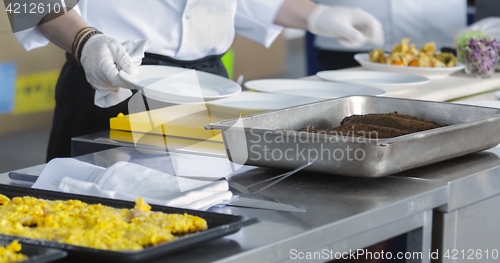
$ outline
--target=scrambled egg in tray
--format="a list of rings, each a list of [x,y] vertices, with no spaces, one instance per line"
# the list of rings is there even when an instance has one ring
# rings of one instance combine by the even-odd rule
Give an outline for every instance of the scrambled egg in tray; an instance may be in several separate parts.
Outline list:
[[[179,235],[205,230],[209,227],[207,223],[203,218],[186,214],[167,214],[160,212],[150,211],[151,207],[142,198],[138,198],[133,209],[119,209],[99,204],[88,204],[78,200],[54,201],[39,199],[30,196],[9,198],[0,194],[0,233],[4,234],[65,243],[73,245],[108,250],[139,250],[145,247],[172,241]]]
[[[369,56],[371,62],[387,64],[398,66],[428,67],[435,68],[452,67],[457,64],[457,59],[455,55],[451,53],[436,53],[436,47],[434,42],[430,42],[426,44],[419,50],[417,49],[415,44],[409,44],[409,39],[406,38],[401,41],[401,44],[397,45],[392,49],[390,54],[386,56],[385,52],[380,49],[375,49],[371,51]]]
[[[3,263],[12,263],[26,260],[28,257],[18,252],[21,251],[21,244],[19,244],[17,240],[15,240],[8,245],[4,247],[0,245],[0,262]]]

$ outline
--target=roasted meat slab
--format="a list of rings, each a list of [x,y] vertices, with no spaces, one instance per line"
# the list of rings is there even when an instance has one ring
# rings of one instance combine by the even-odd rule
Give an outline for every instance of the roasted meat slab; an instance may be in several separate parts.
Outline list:
[[[329,129],[316,129],[313,127],[305,127],[298,130],[302,132],[321,133],[333,135],[348,136],[372,138],[390,138],[404,135],[416,132],[442,127],[443,126],[433,122],[420,119],[413,116],[400,114],[396,112],[391,112],[393,113],[380,114],[352,115],[344,118],[341,122],[339,126]]]

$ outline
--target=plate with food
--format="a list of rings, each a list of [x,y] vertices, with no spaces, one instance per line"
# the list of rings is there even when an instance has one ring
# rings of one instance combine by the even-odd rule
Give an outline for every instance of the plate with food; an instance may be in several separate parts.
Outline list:
[[[315,74],[322,79],[330,81],[351,83],[374,87],[382,89],[388,92],[395,92],[410,89],[430,82],[429,78],[415,75],[392,72],[358,70],[332,70],[328,71],[322,71]]]
[[[258,219],[216,213],[155,205],[149,205],[140,198],[135,202],[117,200],[12,186],[0,186],[0,216],[5,227],[0,228],[0,240],[18,240],[21,244],[33,245],[41,247],[59,249],[67,252],[68,256],[88,261],[113,262],[133,262],[150,260],[198,243],[214,239],[237,232],[241,227],[255,223]]]
[[[195,70],[168,66],[148,65],[139,66],[139,70],[138,74],[132,75],[122,70],[120,72],[120,77],[134,88],[140,91],[147,97],[163,102],[179,104],[201,104],[207,101],[233,96],[241,92],[241,86],[237,83],[231,80],[217,75]]]
[[[316,102],[323,100],[322,98],[317,98],[283,94],[256,92],[241,92],[241,93],[233,97],[207,102],[207,106],[211,112],[224,117],[235,117],[244,116],[267,111],[280,109]]]
[[[355,60],[359,62],[363,68],[371,70],[397,72],[422,76],[432,79],[444,78],[465,68],[463,64],[459,62],[457,58],[453,53],[443,52],[438,52],[434,42],[428,43],[418,50],[415,44],[410,44],[408,39],[403,39],[401,43],[393,48],[389,54],[380,49],[375,49],[368,53],[359,53],[354,56]]]
[[[245,83],[245,87],[252,90],[262,92],[286,94],[291,95],[328,99],[358,95],[381,96],[387,93],[382,89],[355,84],[351,83],[331,82],[308,80],[278,79],[264,79],[260,80],[253,80]]]

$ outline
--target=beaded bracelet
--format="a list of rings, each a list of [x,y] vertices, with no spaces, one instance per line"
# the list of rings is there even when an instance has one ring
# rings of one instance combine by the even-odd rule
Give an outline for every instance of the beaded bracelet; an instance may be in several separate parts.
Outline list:
[[[74,56],[78,64],[81,65],[81,59],[83,48],[86,43],[91,37],[95,35],[101,34],[103,33],[97,30],[94,30],[81,35],[81,38],[78,43],[77,46]]]
[[[72,46],[72,55],[74,56],[76,51],[77,45],[82,35],[87,32],[92,30],[96,30],[95,28],[91,27],[85,27],[81,29],[80,29],[76,35],[73,41]]]
[[[75,51],[74,56],[77,61],[79,57],[78,55],[78,51],[81,45],[82,41],[86,36],[87,35],[95,31],[90,30],[86,30],[81,34],[77,40],[75,48]]]

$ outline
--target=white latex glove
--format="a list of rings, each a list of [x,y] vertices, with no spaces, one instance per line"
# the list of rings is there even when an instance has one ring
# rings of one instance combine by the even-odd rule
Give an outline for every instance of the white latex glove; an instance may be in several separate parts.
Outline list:
[[[122,44],[132,61],[132,63],[138,66],[141,65],[143,59],[145,55],[144,54],[147,49],[152,46],[153,42],[149,40],[128,40]]]
[[[378,46],[382,45],[384,42],[384,37],[382,25],[376,18],[364,11],[358,8],[338,7],[332,7],[321,5],[317,7],[308,18],[308,30],[314,34],[339,39],[339,43],[347,47],[354,48],[359,47],[368,42],[370,42]]]
[[[135,65],[122,44],[115,39],[104,35],[95,35],[89,39],[82,50],[81,63],[85,71],[87,80],[97,91],[116,91],[121,87],[129,88],[131,86],[119,77],[119,69],[123,69],[130,74],[137,74],[138,70],[137,65]]]
[[[137,66],[140,65],[145,52],[153,43],[148,40],[130,40],[122,44],[112,38],[102,35],[97,35],[90,38],[83,48],[82,52],[81,63],[85,71],[87,80],[96,91],[94,102],[98,107],[107,108],[113,106],[125,100],[132,95],[131,86],[119,77],[119,70],[122,69],[131,74],[136,74],[138,70]]]

